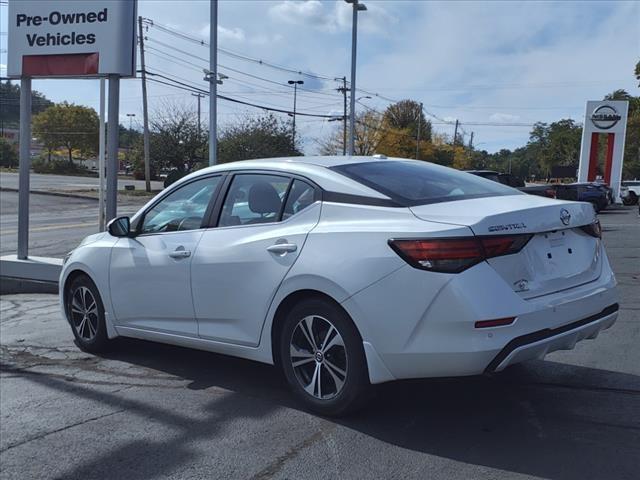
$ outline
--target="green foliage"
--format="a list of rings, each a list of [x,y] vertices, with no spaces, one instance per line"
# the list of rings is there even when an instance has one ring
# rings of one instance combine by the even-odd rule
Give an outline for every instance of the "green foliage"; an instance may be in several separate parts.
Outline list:
[[[13,84],[8,81],[4,82],[0,82],[0,122],[6,126],[11,125],[17,126],[19,123],[20,101],[20,88],[19,84]],[[32,91],[32,113],[36,114],[43,111],[54,104],[42,94],[36,91]]]
[[[11,144],[3,138],[0,137],[0,167],[6,167],[10,168],[18,166],[19,161],[17,152],[13,145]]]
[[[261,158],[270,158],[286,156],[299,156],[303,154],[295,144],[289,122],[284,122],[271,115],[265,115],[257,118],[248,118],[237,124],[229,126],[222,131],[218,143],[218,162],[223,163],[242,160]]]
[[[32,168],[35,173],[70,175],[80,175],[88,173],[88,169],[85,167],[77,164],[62,160],[54,160],[48,161],[45,159],[37,159],[32,162]]]
[[[50,107],[33,118],[33,133],[43,144],[48,151],[50,157],[53,150],[60,147],[66,148],[68,155],[68,162],[72,163],[74,150],[79,151],[81,155],[85,157],[96,153],[98,148],[98,139],[99,119],[94,109],[64,102]]]
[[[418,128],[420,130],[420,139],[424,141],[431,141],[432,131],[431,123],[426,119],[420,104],[413,100],[403,100],[389,106],[384,113],[383,119],[386,128],[403,130],[406,135],[411,138],[417,139]],[[415,152],[415,141],[413,149]]]

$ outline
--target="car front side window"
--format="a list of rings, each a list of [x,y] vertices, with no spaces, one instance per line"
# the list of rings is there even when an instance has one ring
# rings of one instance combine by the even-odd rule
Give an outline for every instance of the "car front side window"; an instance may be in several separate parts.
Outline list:
[[[145,213],[140,232],[142,234],[192,230],[200,228],[212,196],[220,181],[220,176],[203,178],[189,183],[173,191]]]

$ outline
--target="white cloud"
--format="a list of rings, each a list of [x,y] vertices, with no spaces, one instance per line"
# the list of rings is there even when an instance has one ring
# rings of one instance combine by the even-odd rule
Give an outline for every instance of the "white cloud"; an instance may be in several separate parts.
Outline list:
[[[218,39],[223,42],[228,41],[242,42],[245,41],[246,37],[244,30],[238,27],[230,28],[225,27],[221,25],[218,25]],[[208,38],[210,34],[210,25],[208,24],[197,32],[203,37]]]
[[[268,12],[273,19],[290,25],[305,25],[329,33],[343,32],[352,28],[352,6],[344,2],[334,2],[333,8],[329,7],[328,1],[323,3],[318,0],[307,0],[303,2],[286,0],[271,7]],[[397,24],[398,19],[392,15],[384,8],[369,1],[367,5],[367,11],[361,13],[358,18],[360,31],[367,33],[385,32],[391,25]]]
[[[491,115],[490,114],[489,120],[497,122],[507,123],[508,122],[512,122],[516,121],[520,119],[520,116],[506,113],[504,113],[497,112]]]

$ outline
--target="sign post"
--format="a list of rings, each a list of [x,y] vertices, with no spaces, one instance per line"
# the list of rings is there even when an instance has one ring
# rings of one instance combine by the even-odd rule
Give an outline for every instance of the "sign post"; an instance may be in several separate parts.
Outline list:
[[[592,182],[600,178],[612,188],[615,202],[620,203],[620,187],[621,183],[628,108],[628,101],[587,101],[582,139],[578,175],[578,182]],[[598,159],[600,134],[607,133],[607,140],[606,156],[603,169],[600,169]]]
[[[18,216],[18,248],[17,255],[18,259],[26,259],[28,256],[28,244],[29,206],[30,172],[31,160],[30,155],[31,133],[31,79],[27,77],[21,77],[20,102],[20,121],[19,144],[19,193]]]
[[[136,0],[97,0],[90,2],[80,2],[73,0],[11,0],[9,4],[7,77],[21,80],[20,119],[20,158],[18,236],[18,259],[28,258],[29,191],[31,126],[31,78],[109,78],[109,121],[107,182],[108,186],[107,207],[107,220],[116,217],[118,156],[118,134],[119,78],[124,77],[135,77],[135,54],[136,36],[135,23],[137,4]]]

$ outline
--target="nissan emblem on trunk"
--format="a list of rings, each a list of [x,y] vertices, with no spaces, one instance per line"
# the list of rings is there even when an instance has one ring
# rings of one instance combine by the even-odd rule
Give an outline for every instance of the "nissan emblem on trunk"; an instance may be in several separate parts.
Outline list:
[[[560,218],[561,222],[565,225],[569,225],[571,217],[571,216],[568,210],[564,209],[563,208],[560,212]]]

